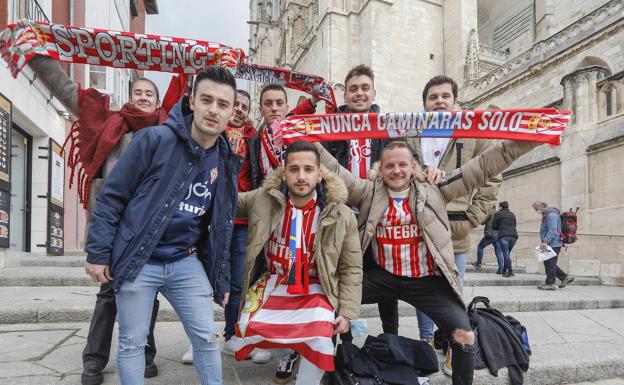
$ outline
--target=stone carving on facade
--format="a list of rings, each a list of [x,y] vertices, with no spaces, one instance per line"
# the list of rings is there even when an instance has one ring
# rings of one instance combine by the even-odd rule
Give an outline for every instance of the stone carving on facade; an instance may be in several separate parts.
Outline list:
[[[479,79],[485,74],[507,62],[509,54],[508,52],[495,49],[479,43],[479,39],[476,30],[471,29],[469,37],[464,76],[465,84],[468,85]]]
[[[303,41],[306,28],[306,24],[304,19],[302,15],[297,15],[292,23],[291,29],[290,50],[293,56],[296,54],[299,44]]]
[[[500,94],[549,68],[576,55],[587,48],[624,30],[624,23],[616,21],[624,19],[623,13],[624,9],[624,0],[613,0],[595,11],[583,17],[573,24],[545,40],[538,42],[529,50],[468,84],[467,95],[471,105],[476,105],[490,97]],[[589,33],[611,18],[615,19],[608,30],[598,33],[587,39],[579,41],[579,35]],[[499,83],[514,76],[513,81],[509,81],[503,84]],[[529,68],[529,63],[536,63]]]

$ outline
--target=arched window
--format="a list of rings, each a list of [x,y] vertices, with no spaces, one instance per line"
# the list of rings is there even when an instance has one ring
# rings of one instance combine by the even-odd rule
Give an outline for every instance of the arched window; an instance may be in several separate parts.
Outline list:
[[[291,40],[291,44],[290,49],[291,53],[295,53],[298,44],[299,44],[303,41],[305,30],[305,23],[302,17],[297,17],[294,21],[292,25]]]
[[[617,92],[615,87],[611,85],[607,89],[605,95],[605,101],[606,115],[607,117],[613,115],[617,113]]]
[[[266,7],[267,21],[270,22],[273,20],[273,6],[271,1],[268,1]]]
[[[268,38],[265,37],[262,41],[260,45],[260,64],[262,65],[266,65],[270,66],[271,64],[272,51],[272,47],[271,43]]]

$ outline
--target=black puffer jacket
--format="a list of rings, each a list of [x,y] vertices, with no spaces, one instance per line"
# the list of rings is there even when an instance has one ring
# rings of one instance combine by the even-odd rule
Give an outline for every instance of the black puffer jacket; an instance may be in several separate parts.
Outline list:
[[[518,238],[518,234],[516,228],[516,219],[514,214],[508,209],[501,208],[494,216],[492,224],[492,229],[498,232],[498,238],[505,237],[513,237]]]

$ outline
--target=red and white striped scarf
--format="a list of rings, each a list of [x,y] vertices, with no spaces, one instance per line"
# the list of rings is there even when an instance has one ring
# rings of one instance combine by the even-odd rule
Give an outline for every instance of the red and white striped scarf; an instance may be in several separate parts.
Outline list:
[[[314,196],[301,210],[293,206],[292,201],[288,199],[283,218],[269,239],[265,247],[265,252],[269,261],[269,269],[272,274],[288,276],[289,293],[305,294],[309,283],[309,276],[317,277],[316,264],[314,257],[314,245],[319,214],[315,191]]]
[[[416,278],[437,274],[434,260],[426,246],[425,242],[407,198],[391,198],[389,200],[389,206],[376,228],[376,236],[373,240],[372,248],[374,260],[385,270],[395,275]]]
[[[144,70],[194,74],[211,65],[220,65],[234,72],[244,56],[243,49],[234,49],[222,44],[199,40],[115,31],[93,28],[86,28],[27,21],[25,27],[21,28],[12,23],[0,33],[0,53],[15,77],[34,55],[47,56],[58,61]]]
[[[269,127],[265,126],[261,133],[259,137],[261,142],[260,151],[260,167],[263,175],[267,175],[274,170],[280,167],[281,161],[281,153],[276,153],[277,151],[281,152],[280,147],[275,145],[272,135],[269,131]]]
[[[371,158],[372,152],[370,139],[353,139],[348,141],[349,150],[348,154],[348,170],[355,176],[362,179],[366,179],[368,170],[371,168]]]

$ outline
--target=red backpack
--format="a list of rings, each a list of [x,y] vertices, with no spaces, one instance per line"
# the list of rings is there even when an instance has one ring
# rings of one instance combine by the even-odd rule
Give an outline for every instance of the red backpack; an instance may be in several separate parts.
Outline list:
[[[577,207],[574,212],[571,207],[570,210],[566,212],[560,213],[561,223],[560,235],[564,244],[569,244],[574,243],[577,239],[577,226],[578,228],[577,219],[577,213],[579,208]]]

